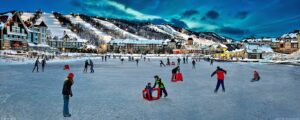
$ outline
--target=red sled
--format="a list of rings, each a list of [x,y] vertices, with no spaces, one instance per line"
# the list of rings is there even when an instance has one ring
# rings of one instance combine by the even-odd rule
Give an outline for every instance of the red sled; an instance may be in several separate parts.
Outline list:
[[[175,80],[170,80],[173,82],[183,81],[183,78],[182,73],[176,73],[176,77]]]
[[[171,65],[175,65],[175,62],[172,62]]]
[[[155,90],[156,92],[157,90],[157,95],[155,98],[155,95],[154,97],[152,93],[152,97],[151,98],[149,90],[145,89],[146,90],[143,90],[142,94],[144,99],[150,101],[156,100],[160,99],[160,93],[161,95],[160,90],[160,88],[153,88],[152,92],[153,94]]]

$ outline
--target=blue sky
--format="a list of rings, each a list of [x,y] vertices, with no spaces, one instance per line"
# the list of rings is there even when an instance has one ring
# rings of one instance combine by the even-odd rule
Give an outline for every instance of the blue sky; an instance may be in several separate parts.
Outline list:
[[[265,36],[276,37],[282,35],[283,33],[290,32],[296,29],[300,29],[300,0],[0,0],[0,11],[3,12],[11,10],[30,11],[35,11],[37,8],[47,12],[56,11],[67,14],[72,12],[77,13],[81,13],[106,17],[122,18],[127,19],[152,20],[152,19],[159,20],[163,20],[179,24],[195,31],[208,32],[215,32],[219,34],[238,39],[255,35],[258,37]]]

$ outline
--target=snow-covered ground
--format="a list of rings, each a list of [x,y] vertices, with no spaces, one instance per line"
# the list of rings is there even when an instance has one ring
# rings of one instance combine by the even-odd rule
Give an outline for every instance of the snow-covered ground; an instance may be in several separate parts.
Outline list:
[[[25,21],[29,20],[30,18],[34,17],[34,13],[24,12],[23,13],[21,16],[21,19]]]
[[[79,16],[75,17],[74,17],[70,15],[66,15],[66,17],[70,18],[70,21],[74,24],[80,24],[84,26],[85,28],[86,29],[91,31],[95,34],[99,36],[101,39],[101,40],[105,40],[106,44],[107,43],[112,39],[112,36],[108,35],[105,33],[101,31],[94,27],[90,24],[81,19]]]
[[[38,24],[42,21],[43,21],[47,24],[48,28],[48,30],[50,30],[52,37],[57,36],[58,38],[62,38],[64,35],[64,31],[72,38],[76,38],[78,42],[79,41],[80,41],[84,42],[88,40],[83,39],[78,36],[73,32],[69,29],[65,27],[61,26],[60,22],[56,19],[54,15],[49,13],[43,13],[43,15],[38,19],[36,23]]]
[[[138,67],[132,62],[125,61],[122,65],[119,59],[109,59],[108,63],[100,60],[94,60],[95,68],[95,74],[86,73],[82,73],[84,61],[62,62],[49,63],[46,68],[45,72],[36,73],[32,73],[33,64],[15,65],[4,65],[0,67],[0,119],[10,118],[20,120],[39,120],[43,119],[52,120],[64,120],[62,113],[63,99],[61,93],[63,82],[68,73],[62,70],[64,64],[70,64],[71,70],[75,75],[73,89],[74,96],[70,99],[70,111],[72,115],[71,120],[113,120],[117,119],[126,120],[215,120],[227,120],[286,119],[300,119],[300,103],[299,105],[300,94],[299,67],[292,66],[272,65],[256,63],[257,64],[215,62],[212,67],[206,62],[202,61],[197,63],[196,69],[192,69],[191,60],[189,60],[189,64],[181,64],[181,70],[184,76],[184,81],[181,83],[174,83],[170,82],[170,75],[172,67],[159,67],[159,59],[149,61],[151,62],[141,60]],[[169,94],[168,98],[162,98],[159,100],[150,102],[143,99],[141,93],[148,81],[154,83],[153,75],[159,75],[163,80]],[[210,78],[210,74],[214,71],[217,65],[227,70],[225,81],[226,92],[219,91],[217,94],[213,93],[216,83],[216,78]],[[254,70],[258,70],[262,80],[258,82],[250,82]]]
[[[113,30],[125,36],[126,36],[127,39],[131,39],[142,40],[146,40],[146,38],[139,36],[135,35],[124,30],[115,25],[114,24],[107,21],[102,20],[94,18],[93,18],[95,21],[101,24],[107,28],[108,29]]]

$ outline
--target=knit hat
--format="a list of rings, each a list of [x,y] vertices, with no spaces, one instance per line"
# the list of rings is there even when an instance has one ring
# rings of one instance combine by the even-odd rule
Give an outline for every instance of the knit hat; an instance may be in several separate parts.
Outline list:
[[[67,65],[64,65],[64,70],[70,70],[70,69],[69,65],[65,64]]]
[[[74,76],[74,74],[73,73],[69,73],[68,78],[73,78]]]

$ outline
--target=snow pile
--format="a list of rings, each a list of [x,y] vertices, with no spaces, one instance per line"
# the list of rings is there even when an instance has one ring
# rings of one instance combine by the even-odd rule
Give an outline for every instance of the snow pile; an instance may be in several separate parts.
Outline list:
[[[117,32],[125,36],[127,37],[125,38],[132,39],[141,40],[145,40],[146,38],[135,35],[124,30],[109,22],[102,20],[94,18],[92,19],[99,23],[106,27],[106,28]]]
[[[76,38],[78,42],[85,42],[88,40],[83,39],[78,36],[73,32],[69,29],[65,27],[61,26],[60,22],[55,18],[53,14],[47,13],[43,13],[43,15],[37,20],[36,24],[38,24],[42,21],[43,21],[47,24],[48,28],[48,31],[49,29],[52,35],[52,37],[58,36],[56,37],[60,38],[64,37],[64,30],[68,36],[72,38]]]
[[[90,24],[81,19],[80,16],[78,16],[74,17],[70,15],[66,15],[66,17],[70,18],[70,21],[74,24],[80,24],[84,26],[85,28],[86,29],[87,29],[94,32],[95,34],[99,36],[100,39],[105,41],[107,44],[112,38],[112,36],[108,35],[105,33],[101,31],[94,27]]]
[[[33,13],[25,12],[23,12],[22,16],[21,14],[21,19],[24,21],[26,21],[33,17],[35,15]]]
[[[286,56],[287,59],[300,60],[300,50],[297,51],[291,54]]]

